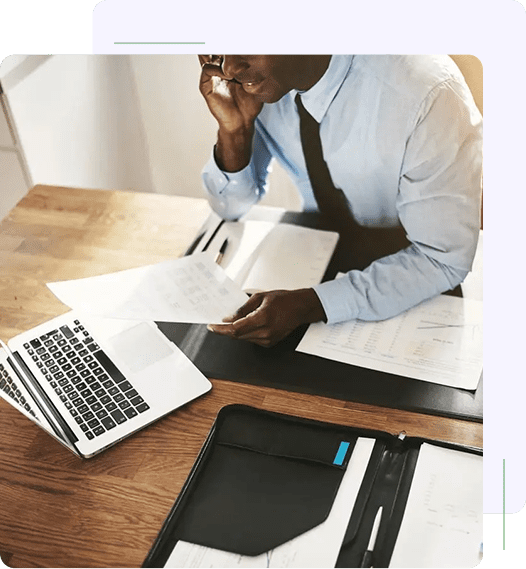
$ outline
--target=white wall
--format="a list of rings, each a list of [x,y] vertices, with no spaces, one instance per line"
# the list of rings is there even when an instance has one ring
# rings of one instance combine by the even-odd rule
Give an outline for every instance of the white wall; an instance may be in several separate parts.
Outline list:
[[[198,90],[199,66],[197,56],[179,55],[132,55],[130,57],[136,83],[140,107],[148,144],[150,165],[153,184],[157,193],[190,196],[202,195],[200,173],[211,153],[216,134],[216,124]]]
[[[127,56],[58,55],[49,57],[22,79],[13,84],[8,80],[15,72],[7,59],[9,69],[2,79],[20,141],[28,163],[29,171],[34,183],[94,188],[153,191],[146,147],[146,142],[130,62]]]

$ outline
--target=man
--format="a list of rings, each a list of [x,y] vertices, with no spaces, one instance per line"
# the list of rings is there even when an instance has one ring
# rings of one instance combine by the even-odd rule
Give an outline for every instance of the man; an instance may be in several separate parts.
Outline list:
[[[305,210],[328,209],[326,203],[339,193],[343,198],[340,218],[345,219],[344,209],[353,212],[349,227],[401,227],[407,235],[408,247],[372,262],[365,270],[352,270],[342,277],[307,289],[258,293],[221,325],[209,326],[212,331],[269,347],[300,325],[322,320],[331,323],[352,319],[377,320],[388,318],[442,292],[455,288],[469,272],[476,248],[480,220],[482,120],[460,72],[448,56],[228,55],[199,57],[202,66],[200,89],[220,129],[212,158],[204,169],[203,178],[212,208],[225,219],[238,219],[265,194],[269,162],[275,157],[294,180],[302,196]],[[317,137],[322,149],[324,164],[313,167],[311,141]],[[307,124],[315,124],[319,134],[307,133]],[[322,167],[328,170],[319,182]]]

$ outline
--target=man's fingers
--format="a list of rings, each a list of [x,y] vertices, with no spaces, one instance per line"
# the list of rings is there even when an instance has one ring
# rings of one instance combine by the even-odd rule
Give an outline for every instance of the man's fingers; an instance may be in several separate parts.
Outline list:
[[[251,328],[242,328],[236,327],[237,323],[236,321],[236,325],[232,324],[223,324],[209,325],[207,326],[208,330],[218,334],[241,340],[249,341],[258,345],[267,347],[276,342],[271,341],[271,338],[269,329],[265,327]]]
[[[211,77],[216,76],[221,78],[227,81],[231,81],[231,79],[228,79],[224,74],[221,67],[217,65],[208,63],[205,62],[202,66],[202,78],[203,75]]]
[[[248,315],[260,306],[263,300],[260,294],[255,294],[248,299],[246,303],[239,308],[234,314],[223,319],[223,322],[234,322]]]
[[[254,301],[252,296],[233,316],[223,319],[224,324],[213,324],[208,327],[211,331],[219,333],[230,335],[237,338],[245,339],[245,337],[253,333],[259,336],[259,331],[264,325],[266,320],[261,309],[261,299],[255,299]]]

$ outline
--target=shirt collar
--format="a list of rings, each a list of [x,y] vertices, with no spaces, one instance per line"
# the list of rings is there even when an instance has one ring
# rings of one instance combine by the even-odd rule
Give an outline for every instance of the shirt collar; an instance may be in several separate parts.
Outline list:
[[[296,91],[292,92],[292,96],[295,97],[296,92],[300,93],[302,102],[305,108],[319,124],[323,118],[349,71],[353,60],[354,55],[333,55],[326,71],[319,81],[307,91],[300,92]]]

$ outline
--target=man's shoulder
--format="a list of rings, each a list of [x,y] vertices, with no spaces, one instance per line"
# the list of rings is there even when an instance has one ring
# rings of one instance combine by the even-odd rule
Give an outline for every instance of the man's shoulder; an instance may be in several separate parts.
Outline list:
[[[462,80],[462,75],[451,58],[447,55],[357,55],[353,63],[355,71],[374,77],[387,86],[393,86],[396,90],[405,89],[414,95],[418,93],[425,94],[444,81],[456,80]]]

